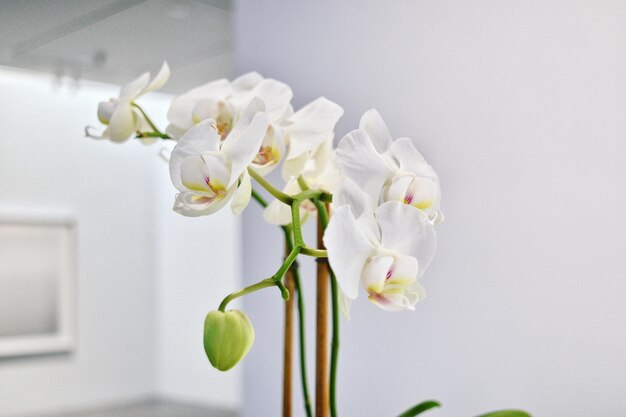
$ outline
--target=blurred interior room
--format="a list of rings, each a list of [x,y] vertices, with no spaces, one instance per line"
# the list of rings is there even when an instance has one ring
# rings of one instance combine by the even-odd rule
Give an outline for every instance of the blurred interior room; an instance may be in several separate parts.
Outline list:
[[[479,416],[490,410],[519,409],[538,417],[626,417],[626,213],[626,3],[621,1],[363,0],[300,2],[285,0],[0,0],[0,398],[0,417],[227,417],[310,416],[311,404],[316,417],[393,417],[421,401],[435,399],[442,405],[423,413],[435,417]],[[267,222],[268,211],[252,201],[240,215],[234,205],[205,216],[182,215],[171,208],[180,189],[171,171],[181,139],[166,126],[173,126],[173,99],[213,80],[237,80],[253,71],[291,87],[289,115],[321,97],[343,108],[328,140],[331,147],[364,123],[368,110],[376,108],[394,138],[409,138],[436,172],[445,221],[437,225],[437,252],[420,282],[428,296],[405,311],[389,312],[378,307],[371,288],[361,289],[347,316],[335,316],[337,304],[349,298],[330,237],[294,262],[303,273],[291,307],[274,287],[232,301],[253,323],[254,343],[242,361],[226,372],[220,371],[206,344],[206,314],[219,308],[225,296],[273,275],[284,260],[284,274],[293,274],[281,229]],[[166,66],[172,71],[167,84],[138,98],[141,114],[159,135],[129,139],[123,145],[86,136],[103,126],[99,103],[122,95],[119,88],[147,71],[157,80]],[[287,209],[287,233],[293,233],[295,216],[302,216],[303,240],[315,246],[322,207]],[[331,358],[331,411],[319,411],[318,382],[319,340]],[[338,276],[330,278],[332,317],[320,316],[318,271],[325,255]],[[284,345],[286,308],[295,308],[292,340]],[[322,192],[305,203],[326,203],[331,224],[341,211],[322,199],[329,192]],[[284,169],[278,168],[265,177],[286,193]],[[232,186],[239,191],[249,179],[246,167]],[[293,368],[285,377],[286,345],[291,346]],[[329,326],[328,340],[320,338],[320,321]],[[227,146],[217,119],[218,148]],[[267,186],[260,199],[279,198]],[[286,116],[286,133],[296,117]],[[308,382],[309,401],[301,391]]]

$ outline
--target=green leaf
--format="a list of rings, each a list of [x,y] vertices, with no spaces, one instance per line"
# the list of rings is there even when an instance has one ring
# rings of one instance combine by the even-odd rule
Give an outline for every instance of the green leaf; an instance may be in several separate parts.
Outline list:
[[[519,410],[503,410],[501,411],[492,412],[485,414],[476,417],[532,417],[531,415],[526,412]]]
[[[438,402],[431,400],[425,401],[419,404],[418,404],[402,413],[397,417],[411,417],[416,416],[420,414],[433,408],[442,406]]]

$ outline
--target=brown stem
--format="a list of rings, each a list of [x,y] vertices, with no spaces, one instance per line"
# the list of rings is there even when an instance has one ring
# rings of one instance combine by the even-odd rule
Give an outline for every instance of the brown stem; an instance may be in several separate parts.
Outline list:
[[[329,417],[329,333],[328,324],[329,316],[328,312],[329,292],[329,272],[327,258],[317,258],[317,292],[316,315],[316,408],[315,417]],[[324,228],[321,220],[318,216],[317,231],[317,245],[319,249],[325,249],[323,242],[323,238]]]
[[[293,320],[295,292],[295,279],[291,268],[285,273],[285,286],[289,292],[290,297],[285,303],[284,332],[284,347],[283,370],[283,402],[282,417],[291,417],[292,413],[292,387],[293,339]],[[291,249],[286,244],[285,249],[285,257],[290,254]]]

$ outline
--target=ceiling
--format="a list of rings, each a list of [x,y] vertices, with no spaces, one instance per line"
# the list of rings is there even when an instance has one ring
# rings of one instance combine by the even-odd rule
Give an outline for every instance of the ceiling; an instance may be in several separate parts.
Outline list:
[[[0,0],[0,65],[17,67],[53,73],[61,77],[94,80],[122,85],[146,70],[156,72],[165,58],[171,66],[173,75],[163,91],[178,93],[213,79],[231,75],[233,52],[232,17],[232,0]]]

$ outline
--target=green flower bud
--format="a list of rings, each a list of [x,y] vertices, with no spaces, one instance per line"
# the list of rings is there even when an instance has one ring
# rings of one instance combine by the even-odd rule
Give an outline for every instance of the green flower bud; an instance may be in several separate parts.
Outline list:
[[[221,371],[227,371],[236,365],[248,352],[252,346],[254,341],[254,330],[250,321],[244,313],[238,310],[230,310],[226,312],[218,311],[212,311],[207,314],[204,325],[204,348],[208,358],[212,366]]]

